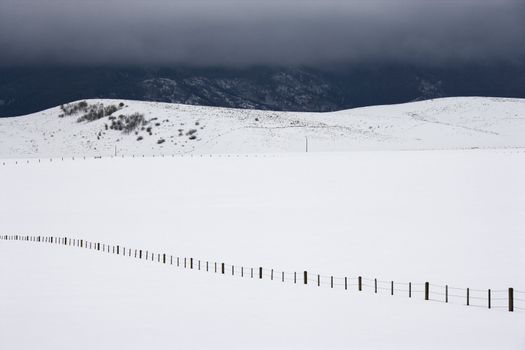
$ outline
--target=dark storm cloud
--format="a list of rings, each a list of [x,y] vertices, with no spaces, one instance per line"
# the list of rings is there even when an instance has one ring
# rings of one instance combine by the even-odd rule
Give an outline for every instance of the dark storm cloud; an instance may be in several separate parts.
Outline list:
[[[275,1],[179,0],[0,0],[0,65],[37,64],[181,64],[212,65],[293,64],[328,64],[357,62],[365,60],[398,61],[410,63],[479,62],[496,60],[517,61],[525,59],[525,1],[498,0],[494,1],[443,1],[419,0],[361,1],[308,1],[286,0]]]

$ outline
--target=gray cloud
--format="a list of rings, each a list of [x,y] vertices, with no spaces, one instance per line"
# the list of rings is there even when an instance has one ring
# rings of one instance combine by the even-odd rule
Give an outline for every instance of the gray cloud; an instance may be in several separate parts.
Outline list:
[[[362,1],[284,0],[277,1],[177,0],[105,0],[0,0],[0,65],[39,64],[175,64],[208,65],[299,64],[325,65],[375,60],[430,64],[448,62],[519,61],[525,59],[525,3],[507,0],[487,1],[443,1],[419,0]]]

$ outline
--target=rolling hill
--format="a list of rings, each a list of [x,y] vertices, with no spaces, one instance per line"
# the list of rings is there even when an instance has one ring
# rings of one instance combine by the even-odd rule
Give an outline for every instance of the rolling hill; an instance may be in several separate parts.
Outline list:
[[[86,100],[87,107],[74,110],[79,101],[65,105],[73,111],[68,115],[59,107],[24,116],[0,119],[0,157],[27,157],[129,155],[304,152],[307,138],[310,151],[460,149],[471,148],[516,148],[525,147],[525,99],[513,99],[477,97],[456,97],[393,105],[378,106],[323,113],[285,112],[224,108],[123,100]],[[91,117],[81,118],[88,110],[100,112]],[[141,120],[130,121],[128,117],[138,113]]]

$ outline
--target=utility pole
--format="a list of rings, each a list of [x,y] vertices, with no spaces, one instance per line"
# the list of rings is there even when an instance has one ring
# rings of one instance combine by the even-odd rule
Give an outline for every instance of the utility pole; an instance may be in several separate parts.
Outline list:
[[[308,152],[308,138],[309,137],[305,136],[305,148],[307,154]]]

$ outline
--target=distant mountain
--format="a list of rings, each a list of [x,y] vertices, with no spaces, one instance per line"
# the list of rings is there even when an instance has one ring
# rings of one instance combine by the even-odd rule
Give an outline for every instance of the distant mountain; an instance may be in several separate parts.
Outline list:
[[[444,68],[370,64],[355,66],[339,66],[326,69],[299,67],[254,67],[242,69],[224,68],[147,68],[93,67],[0,68],[0,116],[13,116],[26,114],[79,99],[100,98],[115,98],[214,106],[289,111],[330,111],[372,105],[400,103],[449,96],[476,96],[525,97],[525,65],[463,65]]]

